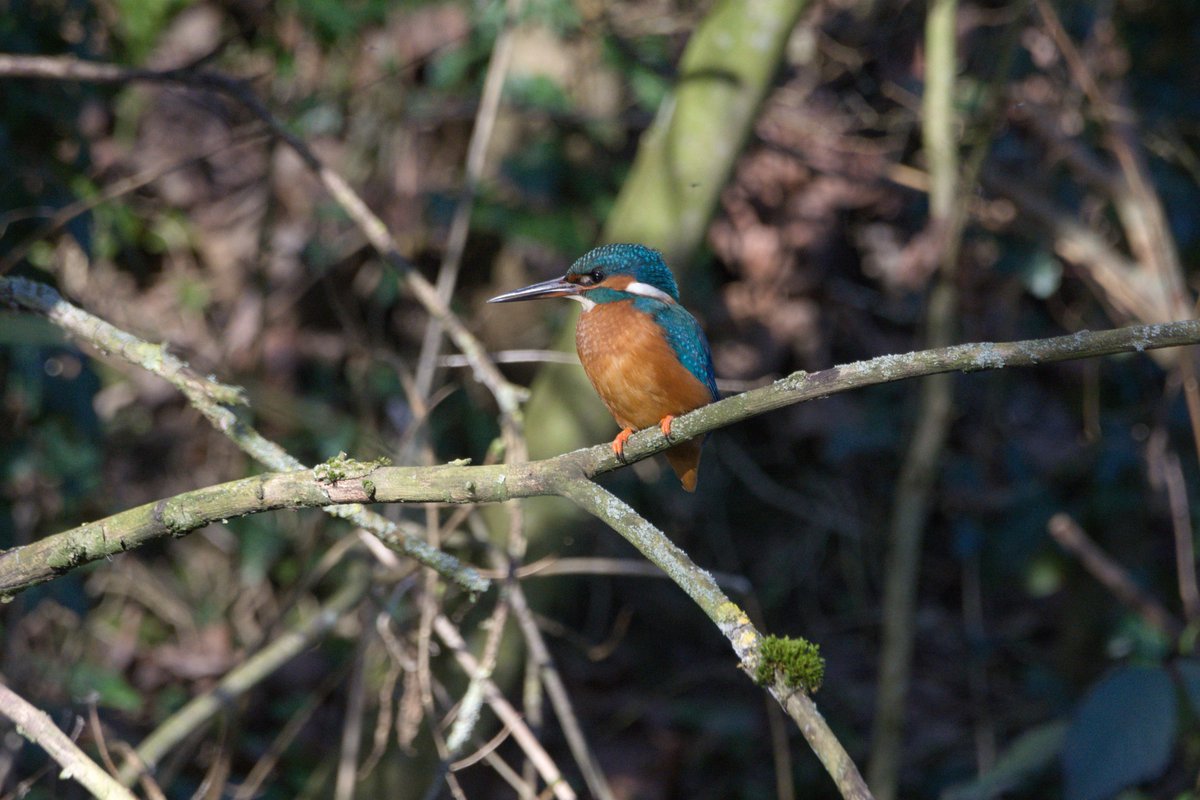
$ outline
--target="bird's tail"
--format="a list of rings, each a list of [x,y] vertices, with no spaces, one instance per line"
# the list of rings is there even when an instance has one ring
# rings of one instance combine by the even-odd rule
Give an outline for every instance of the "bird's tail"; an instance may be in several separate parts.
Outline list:
[[[684,489],[689,492],[694,492],[696,487],[702,446],[704,436],[681,443],[663,452],[665,456],[681,482]]]

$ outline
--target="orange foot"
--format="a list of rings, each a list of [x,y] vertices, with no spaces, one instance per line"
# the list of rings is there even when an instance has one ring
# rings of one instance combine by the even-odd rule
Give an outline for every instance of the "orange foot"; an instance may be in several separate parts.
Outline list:
[[[663,435],[670,441],[671,437],[671,426],[674,419],[674,415],[667,415],[660,420],[659,426]]]
[[[612,448],[617,458],[623,462],[625,461],[623,451],[625,443],[633,433],[633,428],[624,428],[616,437],[612,443]]]

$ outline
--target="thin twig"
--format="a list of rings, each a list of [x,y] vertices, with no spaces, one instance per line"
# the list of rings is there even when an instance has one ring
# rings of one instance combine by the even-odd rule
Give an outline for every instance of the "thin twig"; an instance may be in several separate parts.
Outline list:
[[[353,800],[358,776],[358,762],[361,749],[363,722],[365,703],[366,637],[361,637],[357,645],[346,693],[347,697],[335,777],[334,800]],[[359,615],[364,612],[360,608]]]
[[[444,615],[438,615],[431,623],[431,628],[443,642],[453,650],[462,668],[480,688],[483,698],[536,766],[539,773],[560,800],[569,800],[575,797],[574,792],[566,782],[551,758],[545,752],[528,726],[491,680],[490,674],[484,675],[481,666],[467,650],[465,642],[451,622]],[[365,540],[370,550],[384,565],[396,566],[396,555],[372,540]],[[447,757],[445,765],[451,771],[453,766]],[[451,777],[448,770],[445,774],[447,779]]]
[[[1069,140],[1063,142],[1056,131],[1047,131],[1044,124],[1034,126],[1057,149],[1066,153],[1076,170],[1109,197],[1120,219],[1125,236],[1135,260],[1136,269],[1108,275],[1108,282],[1098,282],[1102,289],[1108,290],[1113,277],[1123,277],[1131,284],[1137,283],[1152,305],[1133,318],[1146,322],[1195,316],[1193,302],[1180,261],[1178,248],[1161,197],[1155,189],[1139,131],[1135,126],[1136,116],[1120,83],[1111,91],[1112,97],[1103,90],[1051,5],[1045,0],[1037,0],[1037,6],[1049,33],[1062,54],[1076,83],[1082,88],[1095,110],[1105,133],[1105,141],[1115,157],[1119,174],[1098,164],[1098,160],[1081,145]],[[1197,454],[1200,458],[1200,388],[1195,380],[1195,366],[1192,353],[1177,354]],[[1162,354],[1162,364],[1175,363],[1176,354]]]
[[[519,580],[568,575],[598,575],[634,577],[660,579],[664,576],[657,568],[640,560],[623,558],[583,557],[566,557],[548,556],[540,560],[523,565],[513,571],[513,577]],[[750,581],[745,576],[724,572],[713,572],[713,577],[720,586],[736,594],[748,594],[753,590]],[[481,571],[483,575],[496,579],[507,577],[501,569]]]
[[[268,137],[259,130],[246,135],[235,135],[229,140],[204,152],[182,159],[173,159],[167,163],[158,164],[114,181],[92,197],[81,199],[53,211],[49,219],[40,229],[18,244],[0,259],[0,275],[7,273],[17,264],[21,262],[35,245],[63,229],[71,220],[119,197],[132,192],[164,176],[206,160],[234,147],[245,147],[265,142]]]
[[[1185,617],[1190,624],[1200,620],[1200,588],[1197,584],[1196,566],[1196,556],[1187,489],[1179,457],[1173,452],[1166,454],[1164,469],[1165,482],[1172,519],[1176,553],[1176,567],[1179,590]]]
[[[489,705],[504,725],[510,727],[514,739],[522,748],[537,768],[539,773],[559,800],[574,800],[576,794],[564,778],[561,772],[513,707],[507,701],[492,682],[488,680],[484,684],[485,696]],[[434,629],[437,635],[453,652],[460,665],[468,675],[475,675],[479,666],[467,649],[465,642],[453,624],[445,616],[439,616],[434,622]]]
[[[954,384],[951,375],[943,374],[922,379],[917,419],[895,488],[891,510],[885,578],[875,716],[868,774],[871,787],[881,800],[890,800],[896,795],[902,758],[905,710],[911,675],[921,548],[943,452],[953,418]],[[959,121],[955,106],[955,88],[957,84],[957,0],[934,0],[928,4],[925,29],[925,84],[922,100],[922,145],[929,170],[930,230],[937,235],[937,275],[927,303],[925,339],[930,346],[944,346],[955,340],[958,323],[958,263],[968,206],[963,197],[972,189],[989,141],[977,142],[965,175],[960,175]],[[994,83],[1006,77],[1007,65],[1002,65],[993,79]]]
[[[1169,446],[1167,432],[1160,428],[1151,435],[1146,450],[1150,478],[1152,486],[1165,492],[1172,519],[1178,589],[1186,621],[1191,624],[1200,619],[1200,588],[1197,584],[1195,544],[1186,485],[1179,457]]]
[[[212,689],[194,698],[165,720],[137,746],[136,759],[127,759],[120,770],[119,780],[127,786],[144,770],[153,770],[160,760],[181,741],[226,706],[326,634],[343,615],[353,609],[365,594],[370,584],[368,571],[359,564],[344,584],[316,613],[279,637],[231,671]]]
[[[1121,602],[1141,616],[1147,623],[1172,639],[1177,639],[1183,630],[1182,624],[1151,595],[1135,583],[1127,571],[1099,547],[1071,517],[1063,512],[1052,516],[1047,525],[1049,533],[1065,550],[1076,557],[1087,570]]]
[[[149,800],[167,800],[166,796],[153,776],[143,770],[138,782],[140,788]],[[126,742],[120,741],[116,743],[116,749],[123,759],[132,759],[137,763],[137,756],[133,747]]]
[[[1045,0],[1035,1],[1047,29],[1063,56],[1075,81],[1083,90],[1096,111],[1107,133],[1107,141],[1121,169],[1120,179],[1108,181],[1106,187],[1118,213],[1136,261],[1147,271],[1155,274],[1172,316],[1186,315],[1185,286],[1175,244],[1159,196],[1154,190],[1133,123],[1135,116],[1127,104],[1118,103],[1104,92],[1051,5]]]
[[[967,673],[972,709],[977,774],[984,775],[991,771],[996,761],[996,732],[992,713],[989,707],[989,695],[987,664],[984,658],[973,656],[968,659]],[[972,550],[964,560],[962,570],[961,609],[964,631],[968,642],[986,642],[988,638],[984,622],[983,597],[979,550]]]
[[[1052,39],[1061,52],[1074,79],[1103,117],[1107,117],[1111,112],[1108,101],[1082,57],[1067,33],[1052,6],[1045,0],[1035,0],[1035,4]]]
[[[340,174],[329,168],[304,141],[293,134],[256,95],[246,81],[207,69],[150,70],[82,60],[73,57],[28,56],[0,54],[0,77],[100,83],[125,83],[139,81],[180,84],[225,94],[244,106],[268,126],[275,135],[292,148],[364,235],[369,243],[389,265],[397,269],[414,298],[441,324],[460,351],[471,361],[475,377],[491,391],[504,415],[514,415],[524,394],[505,379],[490,360],[481,344],[441,298],[433,285],[413,269],[384,223]]]
[[[522,708],[531,730],[539,735],[544,728],[545,720],[544,687],[531,652],[527,648],[522,677],[522,691],[521,696]],[[536,767],[527,757],[523,762],[522,773],[523,782],[529,790],[519,795],[519,800],[536,800],[540,796],[536,790],[538,779]]]
[[[504,23],[495,40],[486,73],[481,97],[468,147],[464,182],[455,206],[445,250],[437,278],[436,288],[439,299],[448,306],[454,291],[470,227],[471,216],[482,173],[514,47],[513,30],[524,0],[506,0]],[[443,332],[441,322],[431,317],[421,347],[415,377],[416,392],[426,396],[430,391]]]
[[[460,771],[484,760],[511,736],[511,731],[506,727],[502,727],[500,731],[470,754],[448,765],[451,771]]]
[[[1182,352],[1179,361],[1179,373],[1192,430],[1194,451],[1198,459],[1200,459],[1200,379],[1198,379],[1196,363],[1197,353],[1195,348],[1188,348]]]
[[[509,785],[516,791],[518,797],[534,797],[535,791],[529,783],[493,751],[483,754],[483,760]]]
[[[484,701],[484,683],[492,678],[500,653],[500,647],[509,615],[511,590],[507,586],[501,592],[493,612],[483,627],[487,634],[477,671],[472,675],[460,702],[458,714],[447,738],[448,761],[455,759],[470,738],[478,721]],[[450,770],[454,769],[453,764],[447,764]]]
[[[375,613],[375,641],[379,642],[388,655],[388,668],[377,689],[376,703],[378,711],[372,738],[372,748],[359,767],[358,777],[361,781],[375,769],[387,749],[394,716],[394,707],[393,698],[401,676],[405,674],[406,661],[402,648],[396,646],[397,640],[390,630],[392,615],[386,611],[380,610]],[[394,601],[389,599],[389,606]]]
[[[771,741],[772,757],[775,769],[776,795],[777,800],[795,800],[795,785],[792,772],[792,762],[789,743],[789,733],[782,711],[777,703],[773,702],[773,698],[764,695],[763,699],[766,706],[768,723]]]
[[[88,699],[88,725],[100,756],[100,760],[105,770],[110,774],[116,774],[117,768],[111,757],[102,725],[97,710],[96,698],[94,695]]]
[[[762,637],[745,613],[723,593],[709,574],[695,565],[684,551],[622,501],[596,484],[581,478],[563,478],[556,485],[559,492],[610,526],[661,569],[688,594],[729,640],[745,671],[753,676],[760,660],[759,647]],[[846,800],[862,800],[872,796],[853,761],[831,730],[811,699],[804,691],[788,687],[777,677],[767,688],[797,725]]]
[[[496,363],[548,363],[570,365],[580,365],[577,354],[554,350],[516,349],[489,353],[489,357]],[[459,368],[470,366],[470,362],[462,354],[447,354],[438,357],[437,362],[438,367]]]
[[[276,768],[280,757],[301,732],[332,690],[341,684],[345,676],[343,670],[331,672],[318,691],[304,693],[302,705],[293,712],[262,755],[256,762],[240,785],[232,791],[232,800],[251,800],[259,795],[259,789]]]
[[[4,684],[0,684],[0,714],[10,719],[24,738],[42,748],[56,762],[63,767],[60,777],[77,781],[96,797],[108,800],[136,800],[133,794],[84,753],[73,741],[56,726],[47,714],[29,703]]]
[[[593,753],[576,715],[565,685],[556,667],[531,611],[523,591],[517,582],[511,580],[508,585],[513,612],[545,689],[573,756],[593,796],[599,800],[613,800],[614,796],[597,758]]]
[[[981,175],[981,181],[988,190],[1005,196],[1019,208],[1023,219],[1045,232],[1055,253],[1066,262],[1077,267],[1084,278],[1099,288],[1098,295],[1112,307],[1111,316],[1120,321],[1162,322],[1169,318],[1155,290],[1139,272],[1137,264],[1114,248],[1099,234],[1079,221],[1065,209],[1046,198],[1045,193],[996,169],[986,169]]]

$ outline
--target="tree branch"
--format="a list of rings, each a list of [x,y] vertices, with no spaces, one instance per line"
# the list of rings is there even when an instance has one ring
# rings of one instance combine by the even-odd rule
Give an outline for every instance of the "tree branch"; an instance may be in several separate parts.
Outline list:
[[[1135,612],[1150,626],[1172,640],[1178,640],[1185,628],[1177,618],[1150,593],[1138,585],[1129,572],[1094,541],[1072,517],[1065,513],[1060,512],[1051,517],[1047,524],[1048,531],[1059,545],[1078,560],[1089,573],[1122,603]]]
[[[169,535],[180,536],[211,523],[243,515],[282,508],[323,507],[363,503],[471,503],[496,502],[522,497],[561,494],[559,483],[565,479],[598,476],[623,466],[607,443],[534,462],[481,466],[387,467],[337,458],[313,470],[270,473],[198,489],[151,503],[0,553],[0,599],[84,565]],[[670,441],[654,426],[629,438],[624,451],[626,463],[641,460],[681,441],[781,407],[867,386],[938,373],[997,369],[1200,343],[1200,321],[1182,321],[1014,342],[965,344],[901,355],[882,356],[813,373],[798,372],[772,384],[721,400],[674,420]]]
[[[488,678],[484,683],[485,698],[499,719],[512,731],[514,738],[526,753],[551,792],[560,800],[575,800],[576,796],[571,786],[564,778],[558,768],[516,710],[508,701],[492,681]],[[433,622],[433,629],[446,646],[451,649],[463,670],[470,676],[478,673],[478,663],[466,647],[466,643],[449,619],[439,614]]]
[[[57,762],[63,767],[61,777],[76,780],[94,796],[108,800],[135,800],[134,795],[119,783],[90,758],[65,734],[56,726],[47,714],[29,703],[6,686],[0,683],[0,715],[7,717],[16,725],[19,733],[31,742],[41,747]]]
[[[41,315],[68,333],[88,343],[103,353],[112,354],[161,377],[177,388],[202,415],[250,456],[274,471],[292,471],[305,469],[305,465],[277,444],[263,437],[230,407],[246,404],[241,388],[221,384],[212,378],[199,375],[185,362],[168,352],[166,346],[142,340],[67,302],[50,286],[25,279],[0,276],[0,307],[6,305]],[[476,571],[378,514],[356,506],[328,508],[327,513],[346,519],[372,533],[389,547],[433,569],[472,592],[485,592],[491,583]]]
[[[231,705],[246,692],[320,639],[347,613],[355,607],[370,587],[370,571],[362,564],[352,565],[351,575],[332,597],[314,613],[294,626],[229,672],[212,688],[192,699],[165,720],[131,752],[118,772],[121,783],[128,785],[145,772],[153,772],[161,759],[183,740],[223,709]]]
[[[744,611],[727,597],[710,574],[699,567],[663,533],[617,497],[591,481],[581,478],[567,478],[555,482],[555,490],[614,529],[664,572],[689,595],[729,640],[745,672],[755,679],[760,659],[760,648],[763,638]],[[811,698],[802,690],[788,685],[777,675],[766,687],[798,726],[813,750],[837,785],[842,796],[848,800],[870,798],[871,794],[853,761],[830,729]]]
[[[505,21],[493,46],[468,147],[463,183],[456,202],[435,287],[442,302],[448,305],[454,292],[470,228],[471,219],[486,158],[514,48],[514,29],[523,7],[523,0],[506,0]],[[441,346],[442,326],[436,318],[428,323],[418,359],[414,381],[416,393],[427,396],[432,388],[438,352]]]

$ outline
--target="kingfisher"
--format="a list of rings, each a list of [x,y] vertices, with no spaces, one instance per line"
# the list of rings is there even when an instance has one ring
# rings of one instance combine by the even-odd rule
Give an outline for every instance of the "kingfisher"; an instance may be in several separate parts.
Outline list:
[[[718,400],[711,352],[706,338],[697,320],[680,304],[677,283],[659,252],[640,244],[610,244],[594,248],[574,262],[564,276],[517,289],[489,299],[490,304],[562,296],[581,303],[583,309],[576,328],[576,348],[586,375],[622,430],[611,443],[614,453],[623,460],[623,447],[634,431],[656,425],[669,440],[673,418]],[[675,445],[663,453],[686,491],[695,491],[704,436]]]

